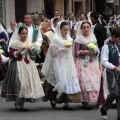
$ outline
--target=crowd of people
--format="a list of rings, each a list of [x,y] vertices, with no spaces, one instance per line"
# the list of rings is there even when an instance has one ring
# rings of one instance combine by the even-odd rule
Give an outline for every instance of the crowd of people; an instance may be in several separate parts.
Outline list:
[[[116,104],[117,112],[117,120],[120,120],[120,81],[119,83],[120,75],[120,27],[116,24],[111,28],[108,23],[104,20],[103,16],[94,11],[87,14],[82,11],[77,19],[72,11],[69,15],[64,17],[60,14],[58,10],[55,10],[53,19],[48,19],[46,15],[26,13],[23,22],[16,23],[15,19],[10,21],[10,26],[7,31],[0,23],[0,80],[3,81],[1,93],[1,97],[6,98],[6,101],[15,101],[15,106],[16,110],[20,111],[24,111],[29,110],[24,107],[24,103],[27,102],[33,103],[37,101],[50,101],[51,105],[55,110],[57,103],[64,103],[63,108],[65,110],[74,110],[68,103],[82,103],[85,110],[92,110],[90,103],[95,103],[99,104],[99,108],[103,119],[107,120],[107,111],[111,106],[113,102]]]

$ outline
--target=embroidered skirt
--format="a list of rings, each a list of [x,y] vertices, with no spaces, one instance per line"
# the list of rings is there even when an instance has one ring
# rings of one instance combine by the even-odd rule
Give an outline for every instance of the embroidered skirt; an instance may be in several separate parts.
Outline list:
[[[22,80],[21,82],[18,75],[19,75],[18,69],[17,62],[18,61],[12,60],[10,63],[7,73],[4,80],[1,93],[1,97],[7,98],[6,99],[6,101],[15,101],[19,98],[24,99],[24,101],[31,102],[36,102],[34,101],[38,99],[38,96],[37,98],[30,96],[32,97],[24,97],[26,94],[28,92],[28,96],[29,95],[29,91],[27,91],[26,90],[23,94],[22,92],[23,97],[18,97],[20,96],[19,95],[22,87],[22,90],[25,86],[26,88],[26,85],[32,84],[33,85],[32,87],[34,91],[31,91],[31,95],[32,93],[34,97],[36,95],[34,94],[39,95],[39,98],[43,97],[44,95],[42,88],[41,89],[42,85],[41,84],[38,84],[38,89],[40,86],[41,90],[40,92],[39,90],[39,93],[34,92],[37,91],[35,87],[37,85],[34,85],[34,80],[32,81],[26,81],[23,85]],[[29,87],[28,85],[28,90],[30,90]],[[39,83],[39,81],[37,82]],[[28,77],[29,79],[29,76]],[[31,83],[28,83],[29,82]]]

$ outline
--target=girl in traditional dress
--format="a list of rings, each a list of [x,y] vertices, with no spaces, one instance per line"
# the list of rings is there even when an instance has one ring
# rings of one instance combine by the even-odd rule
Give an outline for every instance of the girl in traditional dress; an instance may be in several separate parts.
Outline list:
[[[70,37],[68,33],[69,29],[68,23],[64,22],[65,21],[60,21],[57,25],[54,38],[53,39],[50,44],[45,61],[42,68],[42,72],[45,76],[45,78],[46,80],[44,85],[46,89],[45,90],[46,96],[51,102],[52,107],[55,108],[56,106],[56,102],[64,102],[64,104],[63,109],[68,110],[72,110],[72,109],[68,104],[68,102],[80,102],[80,87],[78,81],[78,77],[77,72],[73,58],[72,53],[72,45],[73,41],[71,37]]]
[[[88,50],[87,44],[91,42],[94,44],[97,44],[97,41],[94,35],[91,30],[91,26],[90,22],[86,21],[83,21],[79,26],[77,33],[77,38],[75,40],[74,47],[75,61],[78,73],[80,86],[81,86],[81,91],[80,93],[81,101],[83,104],[85,109],[91,109],[91,106],[89,106],[89,102],[98,102],[98,99],[100,87],[101,74],[99,68],[99,63],[98,59],[95,58],[95,56],[89,48]],[[99,53],[98,52],[98,50],[97,50],[95,54]],[[88,59],[88,60],[86,59],[87,57]],[[87,61],[88,63],[85,62]],[[87,64],[89,65],[86,65]]]
[[[5,78],[3,84],[1,94],[1,96],[6,98],[6,101],[16,101],[15,104],[16,109],[19,110],[28,110],[24,108],[24,101],[35,102],[37,98],[38,99],[44,96],[43,88],[42,87],[37,69],[36,70],[36,66],[34,62],[34,55],[35,55],[32,49],[33,44],[28,40],[27,39],[28,35],[28,31],[27,28],[21,26],[18,32],[20,39],[15,41],[10,47],[9,50],[9,55],[12,60],[11,61]]]

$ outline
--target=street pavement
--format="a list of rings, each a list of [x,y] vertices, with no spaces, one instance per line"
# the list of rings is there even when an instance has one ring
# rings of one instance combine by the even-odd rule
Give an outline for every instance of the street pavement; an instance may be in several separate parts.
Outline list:
[[[25,107],[30,109],[28,110],[30,111],[16,111],[15,107],[14,106],[14,102],[6,102],[5,99],[0,97],[0,120],[103,120],[100,115],[99,109],[97,104],[92,104],[90,105],[94,108],[91,110],[85,110],[81,107],[83,107],[81,103],[70,103],[69,105],[75,109],[72,111],[66,111],[62,109],[63,105],[64,104],[57,104],[56,109],[54,109],[51,107],[49,102],[43,102],[29,103],[25,103]],[[116,109],[110,109],[108,112],[108,120],[117,120],[116,117],[117,116]],[[0,84],[0,88],[1,90],[1,86]]]

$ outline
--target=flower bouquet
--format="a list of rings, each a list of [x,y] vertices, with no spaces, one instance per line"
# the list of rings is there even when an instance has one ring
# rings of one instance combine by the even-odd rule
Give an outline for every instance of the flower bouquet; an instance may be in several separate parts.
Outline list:
[[[3,54],[4,52],[1,48],[0,50],[0,54]]]
[[[40,57],[39,53],[40,55],[40,47],[38,43],[36,42],[35,41],[32,45],[32,51]]]
[[[97,47],[94,43],[90,42],[87,44],[88,50],[89,48],[90,52],[91,50],[94,55],[97,51]]]
[[[90,42],[87,44],[88,49],[91,51],[95,58],[96,51],[97,53],[98,48],[94,43]],[[87,67],[88,63],[89,63],[90,57],[89,55],[86,55],[84,62],[84,66]]]
[[[1,44],[0,47],[0,54],[3,54],[4,53],[4,49],[3,51]]]
[[[72,46],[72,42],[67,42],[63,45],[66,47],[71,47]]]

